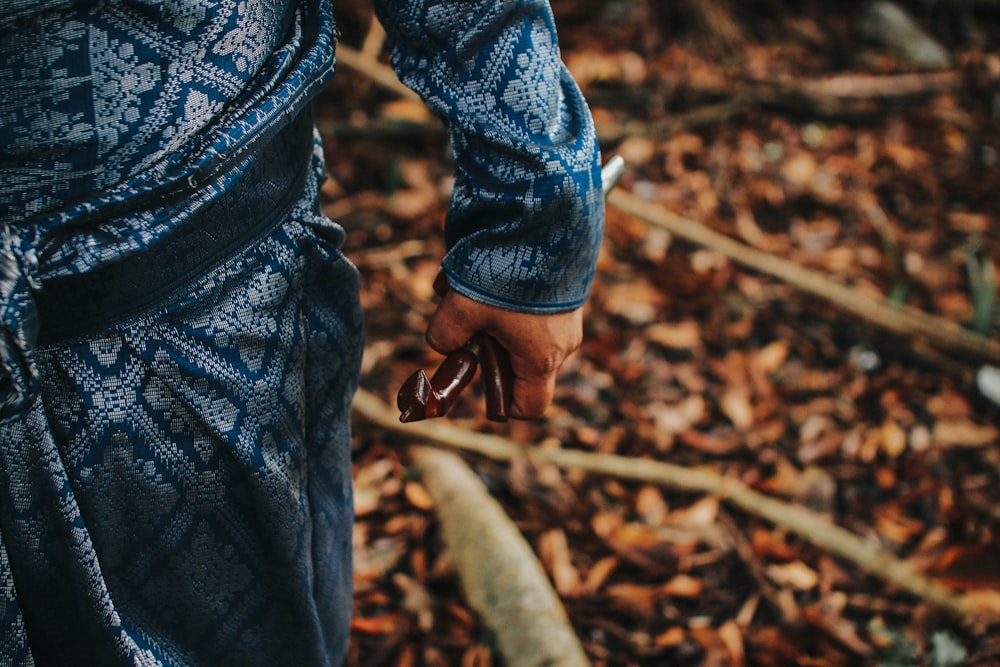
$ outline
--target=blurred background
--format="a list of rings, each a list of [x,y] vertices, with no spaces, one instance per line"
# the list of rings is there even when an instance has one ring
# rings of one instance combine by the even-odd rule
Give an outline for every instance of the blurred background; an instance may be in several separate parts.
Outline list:
[[[681,228],[706,227],[754,251],[748,260],[643,219],[612,199],[600,265],[587,311],[584,348],[564,367],[554,407],[540,423],[488,423],[477,389],[467,392],[448,419],[473,431],[501,434],[525,445],[608,453],[714,471],[791,505],[805,507],[896,555],[952,591],[995,610],[1000,606],[1000,438],[996,356],[956,347],[880,323],[902,305],[995,344],[997,301],[993,267],[1000,253],[1000,3],[990,0],[927,0],[893,3],[772,0],[552,0],[564,59],[591,105],[605,155],[621,154],[628,164],[619,190],[663,209]],[[521,461],[505,464],[464,456],[535,549],[593,665],[1000,665],[1000,627],[964,624],[792,532],[715,497]],[[422,339],[435,299],[431,286],[444,251],[442,228],[452,170],[445,132],[423,107],[354,62],[386,64],[388,52],[367,1],[335,1],[341,44],[353,51],[316,107],[331,176],[323,188],[325,213],[348,228],[347,254],[362,270],[368,335],[361,387],[389,403],[408,374],[441,362]],[[408,454],[409,438],[359,417],[353,435],[357,502],[355,615],[350,665],[501,665],[490,633],[466,600],[442,540],[433,505]],[[872,319],[808,289],[815,277],[844,286],[848,301],[875,305]],[[790,263],[805,273],[778,278],[770,269]]]

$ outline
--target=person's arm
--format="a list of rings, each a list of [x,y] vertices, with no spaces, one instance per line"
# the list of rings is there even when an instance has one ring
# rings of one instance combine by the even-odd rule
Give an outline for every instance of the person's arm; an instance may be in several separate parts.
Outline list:
[[[582,339],[580,308],[587,298],[603,229],[604,210],[600,179],[600,158],[592,120],[584,99],[561,61],[551,10],[545,0],[447,0],[442,2],[375,0],[374,4],[393,46],[392,64],[401,80],[418,93],[449,127],[456,156],[455,184],[445,230],[448,252],[442,264],[450,289],[431,321],[427,335],[430,345],[444,354],[460,346],[476,332],[489,332],[510,352],[515,379],[513,416],[538,417],[550,403],[556,370]]]

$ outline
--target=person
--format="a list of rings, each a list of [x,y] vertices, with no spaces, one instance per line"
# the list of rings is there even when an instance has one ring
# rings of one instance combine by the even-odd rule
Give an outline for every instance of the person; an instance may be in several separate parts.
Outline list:
[[[336,665],[345,658],[351,608],[351,486],[349,413],[363,346],[358,273],[341,251],[345,230],[322,215],[317,201],[325,167],[309,104],[333,74],[335,24],[327,0],[108,0],[5,0],[0,6],[0,316],[0,665]],[[599,149],[587,104],[561,61],[548,0],[375,0],[374,7],[392,43],[392,66],[449,126],[456,157],[454,189],[446,223],[448,292],[428,325],[427,341],[444,354],[482,330],[491,333],[510,351],[515,378],[513,417],[537,418],[552,399],[555,371],[580,342],[581,312],[592,279],[603,226]]]

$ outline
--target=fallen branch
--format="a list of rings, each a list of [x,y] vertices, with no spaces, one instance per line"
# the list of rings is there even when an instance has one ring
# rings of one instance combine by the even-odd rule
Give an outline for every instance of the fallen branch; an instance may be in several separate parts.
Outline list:
[[[742,510],[795,533],[812,544],[853,564],[861,570],[891,584],[972,624],[980,622],[987,613],[923,575],[908,564],[871,541],[865,540],[834,524],[826,518],[802,507],[779,501],[755,491],[736,479],[722,476],[708,469],[684,467],[664,462],[563,449],[545,449],[523,446],[502,437],[474,432],[442,420],[429,420],[402,425],[398,420],[396,411],[371,393],[360,389],[354,400],[354,413],[382,428],[396,432],[410,438],[443,445],[500,461],[510,461],[520,457],[561,467],[610,476],[621,479],[655,484],[681,491],[715,496]]]
[[[936,348],[981,362],[1000,365],[1000,342],[974,333],[949,320],[934,316],[909,306],[890,303],[887,299],[868,296],[780,257],[755,249],[717,232],[695,221],[675,214],[658,205],[621,190],[615,190],[608,195],[608,203],[622,211],[655,226],[668,230],[677,237],[718,252],[739,263],[759,272],[779,279],[797,289],[830,302],[837,307],[883,329],[903,336],[922,338]]]
[[[602,144],[615,144],[629,137],[644,137],[652,139],[665,139],[682,132],[688,132],[704,127],[723,124],[737,117],[745,114],[757,104],[746,96],[735,95],[719,103],[709,104],[667,117],[661,120],[648,122],[631,120],[622,123],[599,121],[597,127],[598,138]]]
[[[428,447],[411,447],[410,451],[433,502],[446,546],[459,574],[467,599],[493,633],[499,650],[509,667],[584,667],[589,663],[560,601],[530,546],[496,501],[462,459],[450,452]]]
[[[942,93],[956,90],[965,84],[964,74],[960,70],[884,75],[845,74],[814,79],[807,79],[797,83],[778,83],[780,89],[788,93],[798,92],[806,98],[817,102],[827,99],[845,100],[850,99],[890,99]]]
[[[691,84],[692,92],[713,97],[740,98],[752,106],[766,106],[811,112],[832,116],[875,113],[884,108],[880,103],[900,101],[960,90],[966,83],[966,75],[961,69],[930,72],[877,75],[858,73],[849,73],[813,78],[790,78],[778,80],[728,79],[707,85]]]

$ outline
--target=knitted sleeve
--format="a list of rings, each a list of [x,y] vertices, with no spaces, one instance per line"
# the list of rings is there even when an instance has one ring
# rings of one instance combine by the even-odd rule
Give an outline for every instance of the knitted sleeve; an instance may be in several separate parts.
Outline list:
[[[592,280],[603,229],[604,206],[600,183],[600,158],[593,121],[583,96],[562,62],[552,12],[546,0],[374,0],[374,5],[392,43],[392,64],[403,83],[415,90],[448,126],[456,158],[455,182],[445,227],[448,252],[443,263],[451,288],[480,302],[521,312],[550,313],[572,310],[584,303]]]

